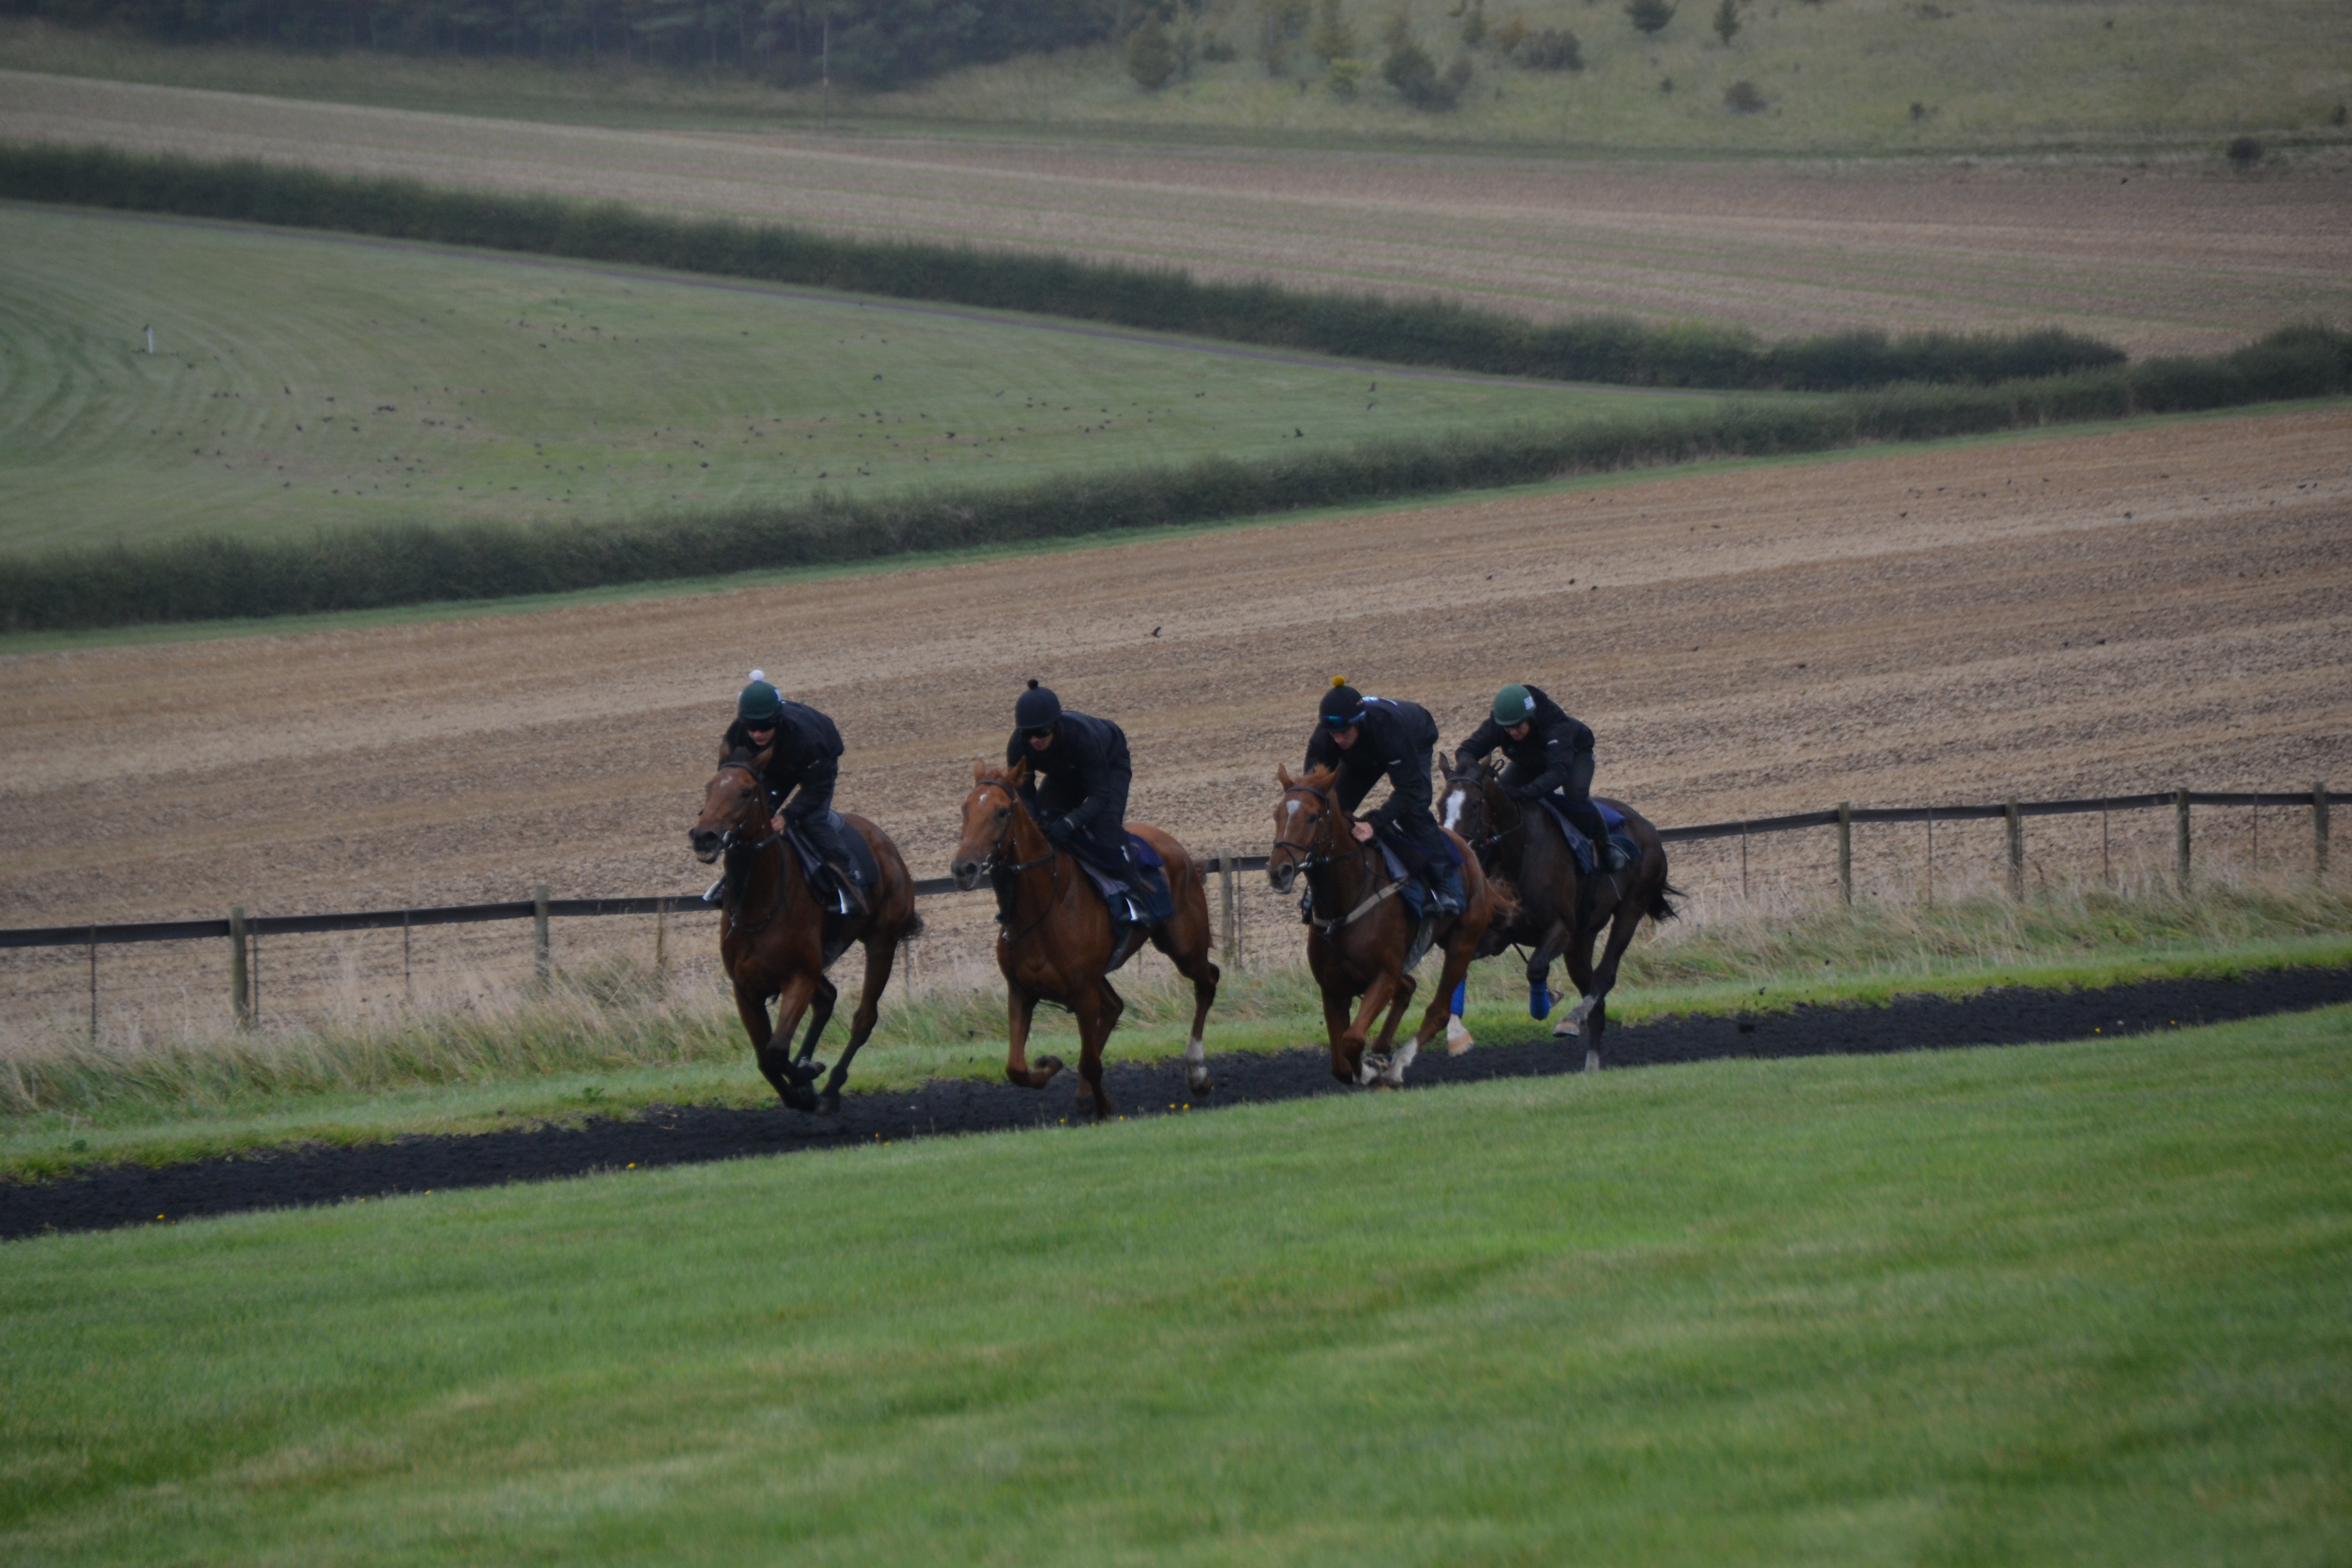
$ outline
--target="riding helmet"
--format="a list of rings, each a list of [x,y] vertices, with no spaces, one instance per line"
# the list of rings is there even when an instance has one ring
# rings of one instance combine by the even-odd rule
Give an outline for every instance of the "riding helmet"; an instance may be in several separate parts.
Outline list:
[[[1056,696],[1051,689],[1042,687],[1036,679],[1031,679],[1016,701],[1015,726],[1023,730],[1042,730],[1052,726],[1060,719],[1063,710]]]
[[[1507,728],[1532,721],[1537,711],[1536,703],[1526,687],[1516,682],[1500,688],[1494,701],[1492,712],[1494,721]]]
[[[1344,677],[1334,677],[1329,689],[1323,695],[1319,707],[1320,722],[1330,728],[1346,728],[1357,724],[1360,719],[1364,701],[1362,695],[1348,684]]]
[[[754,671],[751,681],[743,689],[739,698],[738,716],[747,728],[773,728],[782,717],[782,699],[774,687],[766,681],[761,672]]]

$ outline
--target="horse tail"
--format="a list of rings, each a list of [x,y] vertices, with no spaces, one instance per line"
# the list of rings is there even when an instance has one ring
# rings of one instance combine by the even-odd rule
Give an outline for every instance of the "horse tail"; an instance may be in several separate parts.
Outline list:
[[[902,945],[924,934],[927,928],[920,912],[911,913],[909,922],[900,934],[899,941]]]
[[[1521,905],[1515,889],[1509,882],[1488,876],[1484,884],[1489,898],[1491,910],[1488,927],[1490,931],[1517,920],[1521,912]]]
[[[1675,898],[1687,898],[1685,890],[1674,888],[1670,883],[1662,881],[1659,890],[1654,894],[1646,910],[1647,916],[1655,923],[1677,919],[1679,912],[1671,900]]]

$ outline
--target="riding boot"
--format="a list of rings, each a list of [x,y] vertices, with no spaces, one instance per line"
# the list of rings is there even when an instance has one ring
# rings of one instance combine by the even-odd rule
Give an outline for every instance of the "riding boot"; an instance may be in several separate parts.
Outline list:
[[[1461,913],[1465,906],[1465,894],[1460,868],[1453,864],[1449,856],[1432,885],[1433,896],[1433,912],[1440,916]]]
[[[870,904],[864,889],[840,867],[829,868],[832,879],[841,896],[841,902],[848,906],[843,912],[853,917],[860,917],[870,913]]]

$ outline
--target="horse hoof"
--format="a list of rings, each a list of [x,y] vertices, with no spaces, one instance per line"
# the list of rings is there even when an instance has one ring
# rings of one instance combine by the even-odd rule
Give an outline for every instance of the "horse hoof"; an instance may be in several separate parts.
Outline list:
[[[837,1090],[828,1090],[819,1095],[815,1107],[815,1113],[825,1118],[839,1114],[841,1097]]]
[[[1458,1057],[1469,1051],[1475,1044],[1475,1037],[1462,1023],[1458,1016],[1449,1017],[1446,1028],[1446,1047],[1449,1056]]]
[[[1552,1032],[1554,1038],[1570,1038],[1580,1037],[1580,1025],[1572,1018],[1563,1018]]]

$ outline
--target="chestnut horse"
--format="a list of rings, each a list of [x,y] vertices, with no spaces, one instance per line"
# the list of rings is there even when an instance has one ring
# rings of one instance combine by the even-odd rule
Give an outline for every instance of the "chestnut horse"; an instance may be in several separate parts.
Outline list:
[[[1139,945],[1129,936],[1123,944],[1104,900],[1074,856],[1053,846],[1020,796],[1030,772],[1025,760],[1008,771],[982,762],[974,763],[974,787],[962,803],[962,834],[950,867],[957,886],[969,891],[985,877],[997,892],[1001,922],[995,955],[1008,985],[1008,1080],[1020,1087],[1042,1089],[1066,1064],[1051,1055],[1030,1066],[1025,1047],[1035,1005],[1045,1000],[1067,1008],[1080,1026],[1082,1100],[1088,1094],[1098,1121],[1115,1113],[1102,1085],[1104,1045],[1126,1006],[1107,978]],[[1149,931],[1149,939],[1192,984],[1196,1004],[1185,1055],[1188,1087],[1197,1096],[1213,1088],[1206,1065],[1202,1026],[1217,993],[1221,971],[1209,958],[1211,928],[1202,873],[1181,845],[1153,826],[1129,822],[1125,830],[1149,843],[1163,860],[1175,913]]]
[[[1440,808],[1443,820],[1472,844],[1493,879],[1512,887],[1517,905],[1514,917],[1490,930],[1477,957],[1494,956],[1516,942],[1532,948],[1526,968],[1532,1013],[1540,1018],[1549,1011],[1549,972],[1553,959],[1562,955],[1581,998],[1554,1033],[1571,1036],[1589,1024],[1585,1070],[1598,1070],[1607,1022],[1605,999],[1615,983],[1622,957],[1644,915],[1656,922],[1675,918],[1666,853],[1654,826],[1614,799],[1604,803],[1622,816],[1641,855],[1637,862],[1622,871],[1584,876],[1561,830],[1547,811],[1520,805],[1503,790],[1497,774],[1476,766],[1458,770],[1448,763]],[[1599,967],[1592,963],[1592,945],[1603,926],[1610,933]]]
[[[842,916],[810,885],[797,855],[772,824],[774,803],[761,773],[767,756],[739,752],[724,760],[707,787],[703,812],[688,835],[695,855],[705,865],[724,857],[721,959],[760,1069],[789,1108],[827,1115],[836,1112],[851,1061],[871,1034],[899,944],[921,932],[911,878],[894,843],[875,824],[845,813],[843,821],[866,842],[877,865],[877,879],[866,892],[867,913]],[[838,992],[824,972],[852,942],[865,945],[865,975],[849,1039],[820,1095],[808,1088],[825,1066],[809,1059],[835,1009]],[[796,1060],[792,1056],[793,1037],[804,1012],[811,1016]],[[771,998],[779,1000],[772,1028],[766,1005]]]
[[[1395,1029],[1418,984],[1406,965],[1421,925],[1398,895],[1405,884],[1389,879],[1377,845],[1355,841],[1353,817],[1339,805],[1333,790],[1336,770],[1318,768],[1297,778],[1277,767],[1283,795],[1276,810],[1276,836],[1268,859],[1267,875],[1276,892],[1287,893],[1303,872],[1313,900],[1307,953],[1322,998],[1334,1077],[1344,1082],[1402,1087],[1405,1068],[1450,1020],[1450,999],[1492,922],[1511,913],[1507,894],[1486,880],[1475,858],[1465,854],[1463,876],[1465,909],[1432,930],[1445,953],[1442,975],[1415,1037],[1391,1053]],[[1367,1057],[1370,1020],[1384,1005],[1388,1010],[1375,1049]],[[1449,1040],[1453,1055],[1469,1047],[1466,1035]],[[1349,1003],[1360,994],[1363,1004],[1350,1020]]]

